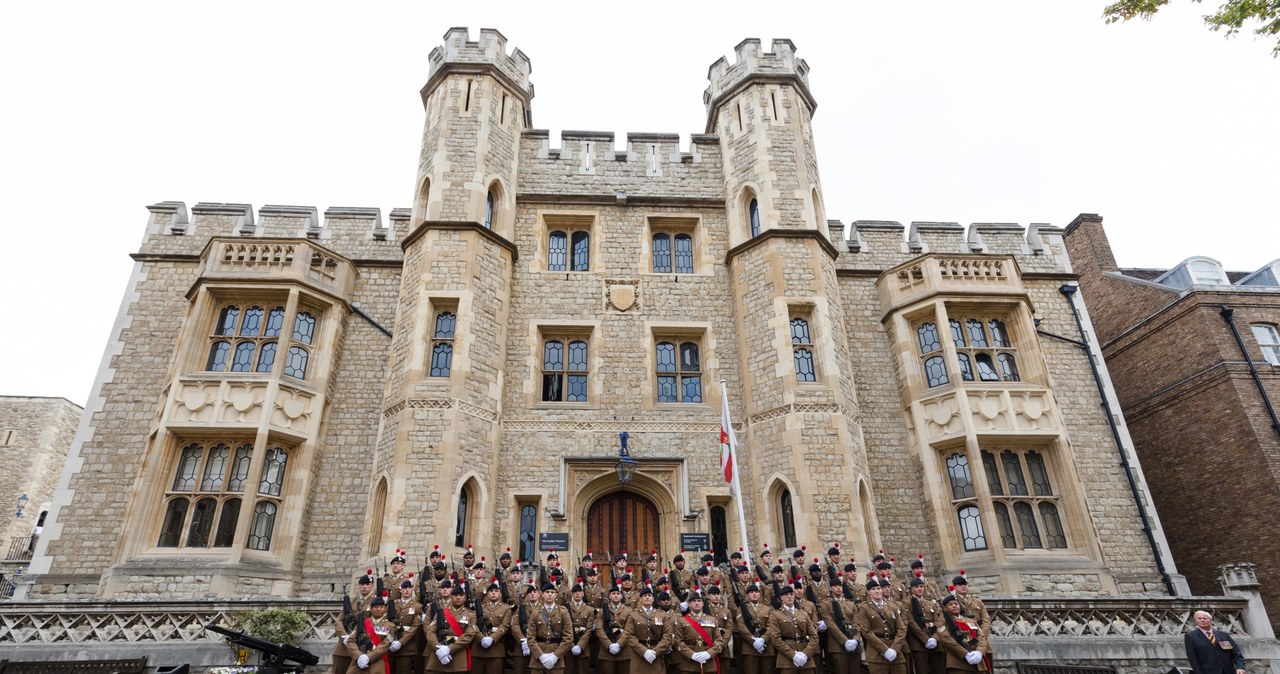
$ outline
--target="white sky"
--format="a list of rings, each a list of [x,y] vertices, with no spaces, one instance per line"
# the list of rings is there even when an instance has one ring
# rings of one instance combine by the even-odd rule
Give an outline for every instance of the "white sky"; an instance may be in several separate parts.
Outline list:
[[[560,3],[484,1],[438,3],[221,2],[217,3],[136,2],[8,3],[0,13],[0,121],[0,175],[7,223],[0,237],[0,273],[5,321],[0,331],[0,394],[64,396],[82,405],[87,398],[147,219],[146,204],[167,200],[332,206],[410,206],[423,113],[417,93],[427,76],[427,56],[449,26],[496,27],[533,60],[534,126],[552,129],[614,130],[620,148],[628,131],[699,133],[706,122],[701,98],[709,65],[746,37],[790,38],[811,67],[811,87],[819,103],[814,126],[829,218],[1066,224],[1079,212],[1101,213],[1121,266],[1168,266],[1196,253],[1216,257],[1232,270],[1253,270],[1280,255],[1280,133],[1280,62],[1270,57],[1271,44],[1246,33],[1229,41],[1205,28],[1199,16],[1213,7],[1178,0],[1153,21],[1104,26],[1101,0],[1066,2],[943,2],[755,3]]]

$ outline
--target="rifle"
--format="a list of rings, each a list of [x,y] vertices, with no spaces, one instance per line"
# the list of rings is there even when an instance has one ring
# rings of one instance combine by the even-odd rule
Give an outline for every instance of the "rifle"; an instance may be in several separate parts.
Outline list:
[[[672,593],[678,601],[684,601],[687,594],[687,592],[682,592],[679,582],[679,570],[673,567],[669,573],[669,583],[672,589]]]
[[[343,608],[341,620],[344,628],[347,634],[353,633],[356,629],[355,620],[355,614],[349,594],[344,584],[343,593]]]
[[[487,622],[485,614],[483,610],[482,601],[476,600],[473,609],[476,615],[477,628],[481,630],[481,635],[488,635],[485,630],[487,626]]]
[[[845,621],[842,608],[841,608],[839,599],[832,594],[832,609],[833,617],[839,630],[848,637],[850,634],[849,626]]]
[[[773,589],[773,596],[771,600],[771,604],[774,609],[778,609],[781,608],[781,602],[780,598],[781,592],[781,588],[779,582],[776,577],[770,581]]]
[[[741,613],[745,625],[750,633],[755,637],[763,636],[758,631],[755,620],[747,603],[744,599],[736,581],[731,583],[734,599]]]
[[[422,574],[418,581],[418,591],[419,603],[425,607],[428,603],[426,595],[426,590],[425,581],[429,576],[426,574],[431,573],[430,567],[429,557],[424,563]]]
[[[606,597],[602,608],[605,627],[605,633],[611,644],[616,643],[621,631],[617,626],[609,606],[609,601]]]
[[[371,638],[365,626],[365,617],[363,612],[359,612],[357,615],[356,630],[355,635],[357,646],[361,653],[370,653],[374,648]]]

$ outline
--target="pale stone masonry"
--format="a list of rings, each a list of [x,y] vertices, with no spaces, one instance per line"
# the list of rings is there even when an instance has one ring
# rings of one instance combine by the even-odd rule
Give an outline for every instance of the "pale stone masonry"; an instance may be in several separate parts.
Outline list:
[[[404,547],[417,567],[434,544],[455,559],[470,542],[489,558],[506,547],[527,558],[541,533],[567,533],[572,552],[659,549],[665,559],[679,551],[679,533],[710,532],[720,555],[744,545],[782,549],[806,543],[811,557],[837,540],[861,567],[882,547],[904,562],[922,552],[934,574],[966,569],[979,591],[1005,595],[1162,595],[1180,587],[1156,514],[1146,502],[1157,553],[1147,539],[1119,457],[1128,453],[1142,502],[1146,486],[1118,415],[1118,448],[1082,348],[1038,334],[1037,328],[1081,341],[1063,285],[1075,281],[1059,229],[1045,225],[855,222],[847,229],[824,212],[807,65],[787,40],[746,40],[709,70],[706,128],[683,148],[676,134],[630,133],[620,151],[612,134],[569,130],[555,148],[548,133],[531,127],[531,62],[496,31],[451,29],[432,55],[422,98],[426,113],[413,208],[393,210],[291,206],[155,203],[92,399],[52,505],[52,529],[38,547],[24,596],[125,599],[334,597],[356,572]],[[741,446],[738,460],[750,541],[740,541],[735,504],[718,464],[722,380]],[[639,468],[625,487],[613,474],[623,431]]]
[[[0,542],[4,546],[6,561],[21,562],[29,557],[29,539],[42,523],[42,515],[50,509],[55,488],[83,410],[77,405],[63,398],[12,396],[0,396],[0,501],[7,524]],[[25,495],[27,499],[22,506],[22,516],[17,518],[19,498]]]

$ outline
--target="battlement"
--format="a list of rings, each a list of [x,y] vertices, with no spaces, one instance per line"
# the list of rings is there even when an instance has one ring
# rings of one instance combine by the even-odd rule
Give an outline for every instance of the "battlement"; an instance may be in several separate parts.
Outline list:
[[[1067,263],[1062,238],[1064,230],[1044,223],[1032,223],[1025,228],[1017,223],[972,223],[966,227],[956,222],[915,221],[906,226],[897,221],[859,220],[846,227],[840,220],[828,220],[828,235],[841,252],[840,267],[851,269],[884,269],[893,267],[917,256],[931,253],[1002,256],[1014,256],[1023,272],[1050,273],[1068,273],[1070,269]]]
[[[615,133],[594,131],[562,131],[558,148],[548,130],[525,130],[521,137],[519,191],[523,194],[566,194],[607,196],[625,201],[629,197],[675,197],[722,201],[724,188],[719,141],[716,135],[692,134],[687,148],[682,148],[680,135],[671,133],[627,133],[624,148],[617,149]]]
[[[203,248],[207,241],[215,237],[236,237],[246,239],[305,239],[314,241],[354,260],[400,258],[399,239],[408,233],[409,209],[400,207],[391,211],[389,223],[384,223],[380,209],[375,207],[330,207],[321,214],[316,206],[282,205],[264,205],[255,211],[251,204],[201,202],[192,207],[188,218],[186,203],[179,201],[167,201],[147,206],[150,215],[142,249],[143,254],[190,254]]]
[[[432,50],[429,56],[429,82],[453,66],[467,66],[486,65],[495,67],[518,92],[531,99],[535,93],[529,78],[531,72],[531,60],[517,48],[511,54],[507,54],[507,39],[497,29],[481,28],[478,41],[470,41],[468,28],[463,27],[452,27],[443,36],[444,43]]]
[[[708,132],[714,128],[711,123],[715,110],[723,100],[731,96],[748,83],[757,80],[790,83],[797,88],[812,110],[816,107],[816,101],[810,92],[808,79],[809,67],[805,61],[795,56],[795,46],[789,39],[773,39],[769,53],[762,51],[761,41],[757,38],[747,38],[735,47],[736,62],[731,66],[723,56],[711,65],[708,72],[709,85],[703,94],[708,116]]]

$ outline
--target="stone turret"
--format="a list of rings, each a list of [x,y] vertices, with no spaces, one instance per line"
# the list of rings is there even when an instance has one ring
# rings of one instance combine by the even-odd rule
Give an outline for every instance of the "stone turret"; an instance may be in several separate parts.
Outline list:
[[[529,102],[533,95],[529,59],[518,50],[508,56],[505,38],[496,30],[482,29],[477,43],[469,41],[466,29],[452,28],[430,56],[430,74],[421,94],[426,113],[411,231],[403,240],[404,266],[385,392],[370,502],[386,510],[373,515],[385,523],[385,531],[370,530],[370,553],[388,554],[394,545],[421,546],[430,541],[446,543],[458,520],[459,492],[467,489],[469,509],[479,513],[492,509],[483,486],[495,483],[502,376],[498,365],[505,360],[511,276],[517,252],[512,243],[520,136],[529,123]],[[475,518],[478,529],[468,531],[469,540],[490,540],[492,519]]]
[[[785,489],[796,502],[798,540],[853,540],[857,557],[865,559],[871,546],[864,532],[874,530],[866,480],[867,464],[850,364],[843,305],[836,275],[837,248],[832,242],[823,210],[811,121],[816,104],[807,84],[808,67],[789,40],[775,40],[766,54],[757,39],[746,39],[736,47],[736,64],[721,59],[711,66],[704,100],[708,114],[707,131],[716,133],[723,153],[723,180],[730,249],[728,259],[739,328],[744,405],[750,420],[747,447],[768,449],[743,461],[747,492],[762,493],[775,504]]]

